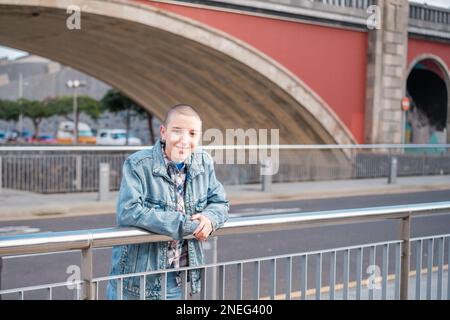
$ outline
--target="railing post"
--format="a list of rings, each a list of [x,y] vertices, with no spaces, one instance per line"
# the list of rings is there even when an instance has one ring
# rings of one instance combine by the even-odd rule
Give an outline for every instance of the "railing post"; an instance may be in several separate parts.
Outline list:
[[[75,178],[75,187],[77,191],[80,191],[82,187],[81,188],[82,180],[82,157],[81,155],[77,155],[76,158]]]
[[[2,192],[2,158],[0,155],[0,195]]]
[[[212,285],[208,285],[207,290],[207,294],[206,292],[207,299],[213,300],[217,300],[217,285],[218,281],[217,274],[217,267],[208,268],[208,273],[206,277],[207,283]],[[217,245],[218,239],[216,236],[212,236],[204,245],[206,264],[217,264]]]
[[[393,156],[392,156],[390,160],[389,170],[388,183],[389,184],[394,184],[396,183],[397,173],[398,162],[397,157]]]
[[[2,273],[2,269],[3,263],[1,255],[0,258],[0,291],[2,287],[1,285]],[[0,300],[2,300],[2,296],[0,294]]]
[[[83,282],[82,299],[85,300],[95,300],[95,287],[92,281],[93,277],[93,250],[91,246],[88,247],[90,248],[82,249],[81,254],[81,277]]]
[[[271,169],[272,164],[270,159],[266,158],[268,159],[264,159],[261,163],[261,168],[260,172],[262,176],[262,191],[265,192],[270,192],[272,180]]]
[[[212,268],[212,272],[211,278],[212,276],[211,291],[211,299],[216,301],[217,297],[217,280],[218,282],[217,275],[217,267],[215,266],[213,267]],[[213,264],[217,264],[217,258],[218,254],[217,253],[217,249],[218,237],[213,237],[212,242],[212,262]]]
[[[98,201],[105,201],[108,199],[109,193],[109,181],[110,171],[109,164],[107,163],[100,163],[99,174],[99,186]]]
[[[410,214],[406,217],[402,218],[401,223],[401,238],[402,242],[401,257],[401,267],[400,296],[400,300],[408,300],[409,271],[410,257],[410,233],[411,227]]]

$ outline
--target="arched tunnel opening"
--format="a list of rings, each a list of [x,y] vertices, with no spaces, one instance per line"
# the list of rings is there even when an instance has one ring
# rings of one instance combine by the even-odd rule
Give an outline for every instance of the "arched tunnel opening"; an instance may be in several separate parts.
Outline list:
[[[416,144],[443,144],[447,143],[447,135],[448,98],[448,92],[445,74],[438,64],[430,59],[425,59],[415,64],[407,79],[407,94],[411,101],[411,106],[410,110],[406,112],[405,127],[405,143]]]

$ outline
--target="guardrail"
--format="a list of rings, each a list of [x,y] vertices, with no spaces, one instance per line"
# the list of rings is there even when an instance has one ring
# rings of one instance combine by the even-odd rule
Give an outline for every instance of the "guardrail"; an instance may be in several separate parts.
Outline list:
[[[450,39],[450,5],[446,10],[445,8],[435,7],[424,4],[410,3],[409,14],[409,20],[408,31],[409,33],[427,37],[427,38],[434,37],[446,40]]]
[[[252,299],[260,299],[261,269],[263,263],[269,262],[270,294],[268,298],[275,299],[277,291],[277,266],[280,260],[285,260],[285,293],[284,297],[290,299],[294,297],[292,293],[292,275],[300,277],[300,292],[297,296],[306,299],[308,294],[307,281],[308,277],[307,268],[308,259],[314,258],[316,263],[314,297],[319,300],[323,292],[322,282],[323,256],[327,254],[330,258],[330,267],[328,292],[330,299],[334,299],[336,290],[336,256],[342,253],[344,266],[343,299],[348,298],[349,286],[350,255],[354,253],[356,260],[356,299],[362,299],[362,269],[364,248],[369,250],[369,264],[375,265],[377,248],[381,248],[382,255],[381,282],[381,299],[387,299],[389,277],[394,278],[394,299],[408,299],[408,292],[410,272],[411,243],[415,243],[416,269],[416,299],[421,297],[422,250],[423,242],[427,243],[427,271],[426,298],[431,299],[433,267],[437,268],[437,299],[443,298],[444,269],[449,267],[445,265],[444,244],[448,243],[447,251],[450,251],[450,234],[411,239],[411,219],[415,217],[450,214],[450,201],[443,202],[357,209],[242,217],[231,218],[222,228],[215,232],[214,237],[273,231],[281,231],[321,226],[396,219],[402,221],[398,240],[317,251],[228,262],[216,263],[194,267],[201,270],[204,281],[208,272],[212,272],[214,279],[212,286],[220,299],[225,299],[225,270],[232,266],[236,266],[236,299],[243,299],[243,285],[245,281],[251,281]],[[93,249],[119,245],[172,240],[168,237],[149,233],[137,228],[110,228],[80,231],[47,233],[5,237],[0,237],[0,256],[13,256],[77,250],[81,250],[81,279],[68,284],[76,285],[76,298],[89,299],[99,299],[99,283],[115,279],[118,283],[118,298],[122,297],[123,280],[128,277],[139,277],[141,282],[141,298],[144,298],[146,276],[150,274],[162,274],[165,282],[167,272],[178,270],[182,272],[186,281],[188,268],[171,269],[109,277],[93,277]],[[52,292],[55,287],[68,286],[67,282],[37,286],[0,290],[0,296],[15,294],[21,299],[25,299],[25,293],[36,290],[46,290],[48,300],[53,298]],[[251,264],[254,277],[249,280],[244,280],[243,269],[246,264]],[[389,275],[390,252],[393,256],[395,274]],[[206,299],[207,282],[203,281],[201,298]],[[293,270],[292,264],[297,258],[300,265],[298,273]],[[437,242],[437,264],[433,261],[434,242]],[[368,288],[368,299],[374,299],[374,288]],[[183,298],[187,298],[187,285],[183,281]],[[450,280],[448,280],[446,299],[450,299]],[[163,298],[166,289],[163,285]]]
[[[447,9],[425,5],[423,4],[411,3],[410,5],[409,18],[416,20],[425,21],[437,24],[450,25],[450,3]]]
[[[307,181],[388,177],[391,173],[391,159],[397,158],[397,176],[413,176],[450,174],[450,144],[430,145],[391,145],[257,145],[203,146],[216,160],[216,173],[221,182],[226,185],[260,183],[263,178],[261,170],[265,163],[262,155],[271,153],[272,166],[277,168],[270,177],[272,183]],[[0,187],[12,189],[44,193],[77,192],[94,192],[100,189],[100,163],[109,163],[109,181],[108,186],[110,190],[118,190],[121,179],[123,162],[130,153],[149,147],[137,147],[53,146],[45,147],[31,146],[27,147],[9,146],[0,148]]]
[[[362,28],[367,31],[367,19],[370,14],[369,7],[378,3],[376,0],[288,0],[281,1],[275,0],[264,1],[257,0],[214,0],[210,1],[193,1],[197,4],[228,8],[239,10],[253,11],[266,14],[300,18],[309,20],[324,21],[339,24],[343,23]],[[446,8],[431,6],[424,4],[409,2],[409,31],[413,33],[436,36],[446,39],[449,37],[444,33],[449,31],[450,23],[450,8]],[[191,1],[179,1],[182,3]]]

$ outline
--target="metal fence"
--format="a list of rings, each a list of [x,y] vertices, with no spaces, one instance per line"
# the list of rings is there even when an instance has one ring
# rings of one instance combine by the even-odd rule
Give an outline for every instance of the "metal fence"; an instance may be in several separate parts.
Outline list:
[[[276,170],[271,177],[272,182],[288,182],[388,177],[392,158],[397,158],[398,176],[439,175],[450,174],[450,145],[333,145],[329,146],[319,145],[282,145],[278,146],[266,146],[267,156],[272,157],[272,165],[276,165]],[[0,187],[12,189],[45,193],[78,192],[91,192],[99,190],[99,181],[100,163],[108,163],[110,168],[109,183],[109,190],[119,190],[123,163],[129,154],[144,147],[0,147]],[[207,146],[203,148],[212,155],[216,161],[216,175],[226,185],[261,183],[262,178],[261,173],[261,152],[266,147],[262,146]]]
[[[450,25],[450,10],[448,9],[433,7],[428,7],[427,5],[417,4],[410,4],[409,17],[411,19],[430,22],[432,23],[446,25]]]
[[[350,8],[357,9],[361,9],[365,10],[371,5],[375,4],[375,0],[314,0],[310,2],[320,3],[326,5],[327,5]]]
[[[396,240],[323,250],[208,264],[194,267],[201,270],[203,282],[200,298],[239,299],[419,299],[450,299],[450,281],[448,275],[448,265],[450,253],[450,234],[411,238],[411,219],[417,217],[450,214],[450,202],[420,204],[318,212],[281,214],[264,216],[237,217],[230,219],[213,237],[260,232],[289,230],[321,226],[396,219],[401,222],[400,231]],[[99,287],[107,281],[117,281],[117,296],[122,299],[124,279],[131,277],[138,278],[140,285],[140,298],[144,299],[146,279],[149,274],[162,274],[162,298],[165,299],[167,272],[181,271],[183,279],[182,288],[183,298],[188,299],[187,271],[194,268],[184,268],[101,277],[93,277],[94,249],[107,248],[115,245],[171,240],[166,236],[151,234],[140,229],[129,228],[102,229],[4,237],[0,237],[0,255],[17,258],[23,255],[57,253],[69,250],[81,250],[81,275],[79,279],[68,282],[0,290],[0,297],[11,299],[25,299],[32,291],[44,291],[46,299],[53,299],[55,289],[74,285],[75,299],[100,299]],[[371,278],[363,279],[362,274],[366,268],[380,268]],[[208,286],[212,286],[213,296],[207,297]],[[408,292],[415,282],[414,295]],[[236,279],[234,286],[230,287],[230,278]],[[206,281],[208,275],[212,275],[212,281]],[[268,284],[268,288],[263,292],[263,284]]]

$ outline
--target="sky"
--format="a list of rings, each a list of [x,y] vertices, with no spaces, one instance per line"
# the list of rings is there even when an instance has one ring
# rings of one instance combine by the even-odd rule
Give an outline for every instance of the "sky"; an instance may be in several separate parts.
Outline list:
[[[426,4],[437,6],[446,8],[450,8],[450,0],[414,0],[409,2],[424,3],[428,3]]]
[[[5,47],[0,46],[0,58],[7,56],[9,60],[13,60],[17,58],[27,54],[26,52],[16,50]]]
[[[16,50],[5,47],[0,46],[0,58],[7,56],[9,60],[13,60],[19,57],[23,56],[27,54],[26,52]],[[442,7],[446,8],[450,8],[450,0],[410,0],[410,2],[421,3],[425,3],[430,5]]]

